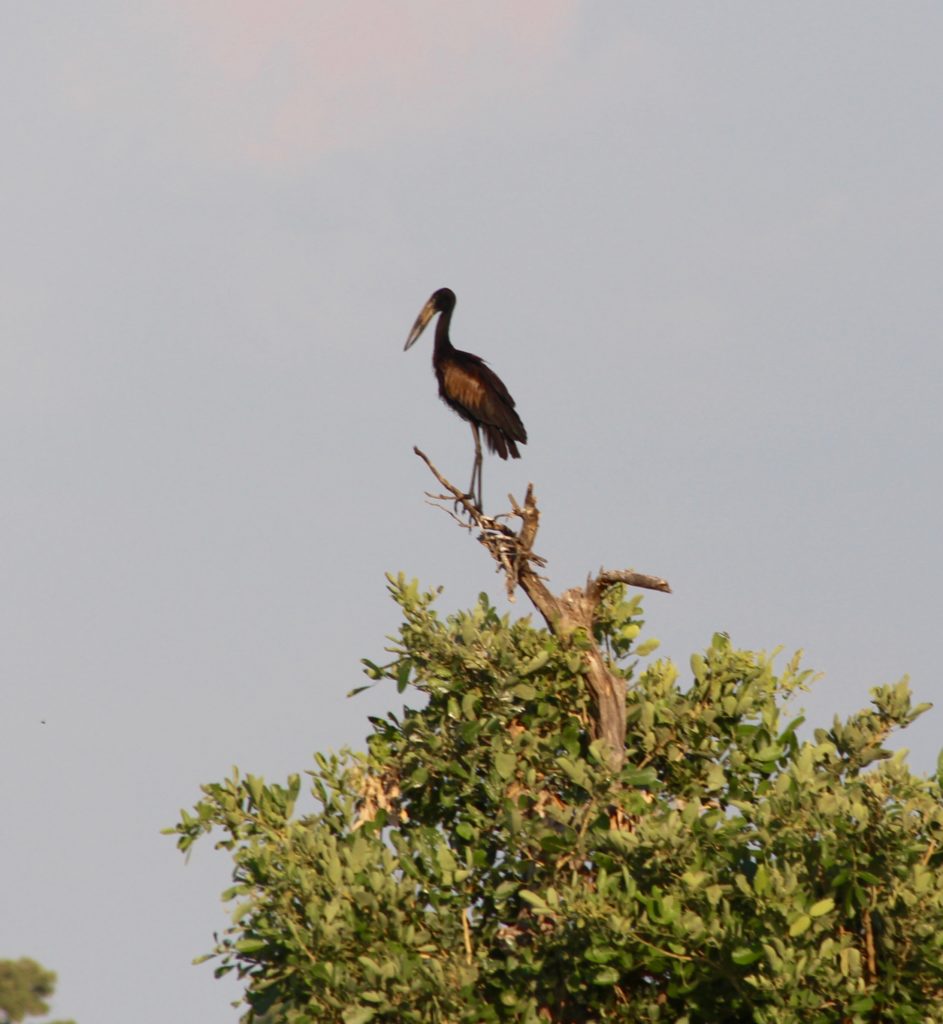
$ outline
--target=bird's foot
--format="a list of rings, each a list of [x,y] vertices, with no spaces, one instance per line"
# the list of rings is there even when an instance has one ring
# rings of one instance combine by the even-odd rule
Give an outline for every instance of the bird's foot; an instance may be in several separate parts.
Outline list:
[[[473,518],[472,510],[468,507],[470,503],[480,514],[481,510],[474,493],[467,493],[458,498],[456,498],[452,505],[457,515],[461,511],[465,512],[470,518]]]

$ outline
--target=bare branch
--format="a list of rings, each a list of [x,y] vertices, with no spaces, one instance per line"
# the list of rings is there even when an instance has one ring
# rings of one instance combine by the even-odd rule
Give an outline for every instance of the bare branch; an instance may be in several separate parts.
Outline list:
[[[671,594],[671,588],[667,581],[659,577],[646,574],[637,573],[632,570],[608,570],[601,568],[595,579],[590,576],[587,580],[585,591],[586,596],[595,608],[608,588],[619,583],[642,589],[648,589]]]
[[[420,450],[417,445],[412,449],[424,462],[442,486],[446,488],[451,494],[456,506],[461,505],[470,516],[480,515],[479,511],[472,500],[472,496],[464,493],[444,477],[432,463],[426,454]],[[447,496],[442,495],[441,500],[447,500]],[[427,495],[433,498],[438,498],[439,496]]]
[[[638,573],[632,570],[607,570],[601,569],[597,577],[597,583],[601,583],[606,587],[616,583],[623,583],[638,588],[655,590],[666,593],[672,593],[671,588],[666,580],[656,576]]]
[[[579,629],[584,638],[585,676],[595,711],[595,734],[607,743],[611,767],[618,770],[624,758],[626,681],[622,676],[612,671],[594,639],[593,629],[595,613],[605,590],[616,583],[668,593],[672,591],[667,581],[659,577],[626,570],[601,570],[595,578],[588,578],[585,588],[572,588],[557,597],[548,588],[536,569],[546,566],[546,560],[533,552],[540,516],[532,483],[528,484],[523,507],[509,494],[511,512],[494,517],[485,516],[472,499],[444,477],[421,450],[415,446],[414,450],[449,494],[434,497],[446,501],[452,496],[454,508],[462,508],[470,522],[463,522],[454,511],[449,513],[465,528],[470,530],[473,525],[481,531],[478,539],[489,551],[499,571],[504,573],[507,596],[513,601],[516,588],[521,587],[555,636],[565,641]],[[504,520],[513,517],[521,519],[520,532],[515,532]]]

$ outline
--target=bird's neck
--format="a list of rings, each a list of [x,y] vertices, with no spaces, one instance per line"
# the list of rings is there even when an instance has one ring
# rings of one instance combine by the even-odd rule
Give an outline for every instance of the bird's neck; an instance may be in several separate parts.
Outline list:
[[[454,350],[449,337],[449,326],[452,312],[448,311],[440,314],[436,324],[435,339],[435,353],[441,354],[450,352]]]

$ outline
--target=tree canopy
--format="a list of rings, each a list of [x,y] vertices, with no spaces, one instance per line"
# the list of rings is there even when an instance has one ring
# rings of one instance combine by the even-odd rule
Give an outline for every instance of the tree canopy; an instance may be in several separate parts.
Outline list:
[[[55,972],[45,969],[32,958],[23,957],[16,960],[0,960],[0,1023],[5,1024],[17,1024],[29,1016],[46,1015],[49,1011],[48,999],[54,994],[57,977]],[[74,1024],[63,1021],[53,1024]]]
[[[232,922],[211,953],[219,975],[235,970],[245,979],[248,1021],[325,1022],[755,1022],[759,1024],[943,1021],[943,796],[938,778],[916,777],[887,741],[928,707],[913,704],[907,681],[873,688],[869,707],[820,728],[804,727],[795,699],[816,680],[798,661],[739,649],[721,633],[683,671],[670,660],[641,661],[656,645],[641,639],[641,604],[618,584],[606,587],[593,611],[592,631],[547,629],[499,615],[484,594],[470,610],[441,617],[434,607],[436,594],[400,577],[389,584],[404,619],[386,664],[365,663],[369,678],[425,697],[400,713],[371,719],[365,752],[318,753],[306,783],[315,804],[298,811],[301,775],[275,785],[235,769],[230,778],[203,786],[202,798],[173,828],[182,851],[210,832],[233,859]],[[586,662],[592,650],[625,686],[625,748],[616,764],[597,726]]]

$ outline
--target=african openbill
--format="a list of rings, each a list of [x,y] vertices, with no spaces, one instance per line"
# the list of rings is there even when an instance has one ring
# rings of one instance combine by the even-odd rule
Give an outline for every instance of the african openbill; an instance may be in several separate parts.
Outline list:
[[[516,443],[527,443],[526,431],[515,409],[515,403],[504,384],[479,356],[453,348],[449,336],[449,327],[456,300],[454,292],[448,288],[441,288],[433,293],[420,312],[407,338],[404,351],[412,346],[435,315],[440,314],[436,329],[432,362],[439,386],[440,398],[471,425],[475,443],[475,459],[468,495],[482,511],[482,458],[480,431],[484,433],[489,448],[503,459],[521,457]]]

